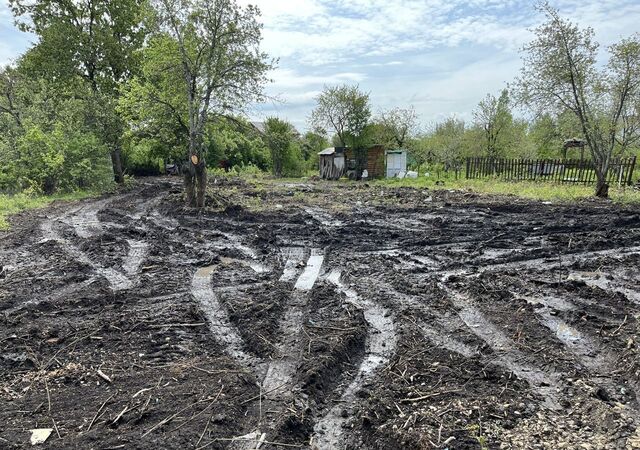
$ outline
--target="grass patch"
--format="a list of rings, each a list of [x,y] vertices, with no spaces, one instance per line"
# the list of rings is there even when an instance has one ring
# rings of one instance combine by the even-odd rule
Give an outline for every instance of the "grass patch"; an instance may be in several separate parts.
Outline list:
[[[77,200],[89,197],[96,194],[92,192],[80,191],[75,193],[50,196],[36,196],[23,194],[9,195],[0,195],[0,230],[9,230],[9,225],[7,218],[11,215],[29,209],[42,208],[57,200]]]
[[[466,190],[478,193],[500,195],[512,195],[524,198],[536,200],[558,202],[568,202],[594,198],[595,187],[582,185],[526,182],[509,182],[494,180],[482,180],[450,179],[444,180],[444,186],[436,186],[436,179],[423,177],[416,179],[388,179],[371,181],[375,185],[398,187],[404,186],[420,188]],[[623,189],[612,187],[610,191],[610,197],[615,203],[630,204],[628,203],[640,204],[640,191],[627,187]]]

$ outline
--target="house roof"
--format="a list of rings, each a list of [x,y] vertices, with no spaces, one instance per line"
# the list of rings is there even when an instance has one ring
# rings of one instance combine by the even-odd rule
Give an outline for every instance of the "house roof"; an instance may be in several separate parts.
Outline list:
[[[335,153],[336,151],[335,147],[330,147],[318,153],[318,155],[331,155]]]

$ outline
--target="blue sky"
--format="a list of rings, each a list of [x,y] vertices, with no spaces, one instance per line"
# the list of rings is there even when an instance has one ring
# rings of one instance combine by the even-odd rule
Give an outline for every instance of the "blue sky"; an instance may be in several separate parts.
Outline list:
[[[258,120],[273,114],[289,120],[301,130],[307,129],[307,119],[314,105],[314,99],[326,84],[356,83],[371,95],[374,112],[391,107],[413,105],[425,126],[452,115],[468,120],[477,103],[489,92],[496,93],[515,77],[520,66],[518,50],[531,36],[528,30],[542,20],[529,0],[246,0],[237,0],[242,4],[256,4],[261,8],[264,25],[264,49],[272,56],[280,59],[279,66],[270,76],[274,81],[267,92],[278,100],[253,109],[251,117]],[[552,5],[582,26],[592,26],[602,47],[640,30],[640,0],[551,0]],[[33,38],[16,30],[5,0],[0,0],[0,65],[10,62],[29,46]]]

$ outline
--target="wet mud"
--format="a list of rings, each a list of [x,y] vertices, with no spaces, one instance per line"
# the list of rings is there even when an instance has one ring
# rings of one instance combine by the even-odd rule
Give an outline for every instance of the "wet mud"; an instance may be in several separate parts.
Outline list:
[[[148,179],[121,193],[21,214],[12,218],[13,230],[0,236],[0,448],[28,448],[31,429],[51,428],[47,448],[348,449],[409,449],[562,448],[640,449],[639,412],[640,210],[601,202],[555,205],[468,193],[321,182],[286,183],[214,178],[208,208],[198,211],[183,207],[178,179]]]

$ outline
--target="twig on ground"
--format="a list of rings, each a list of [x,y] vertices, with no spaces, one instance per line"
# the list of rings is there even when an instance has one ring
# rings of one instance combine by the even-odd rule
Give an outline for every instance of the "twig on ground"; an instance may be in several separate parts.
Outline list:
[[[88,430],[86,431],[90,431],[93,425],[99,416],[100,413],[108,402],[116,395],[114,394],[112,394],[100,407],[93,418],[88,427]]]

